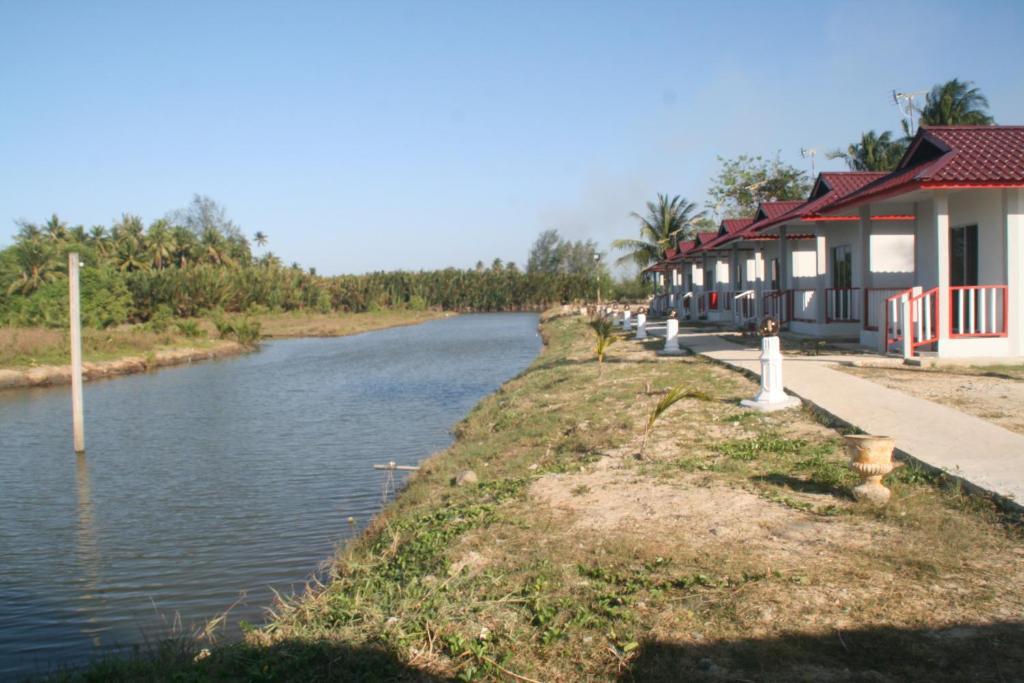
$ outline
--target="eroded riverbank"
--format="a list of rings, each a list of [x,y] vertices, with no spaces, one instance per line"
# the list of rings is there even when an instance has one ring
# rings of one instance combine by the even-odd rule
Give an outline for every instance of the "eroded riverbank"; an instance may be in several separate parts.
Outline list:
[[[84,379],[88,381],[144,372],[166,367],[238,355],[254,349],[227,339],[209,339],[216,334],[216,327],[210,320],[196,319],[195,323],[205,338],[199,339],[186,337],[172,329],[157,334],[138,326],[103,331],[86,330]],[[66,340],[61,331],[36,328],[0,328],[0,342],[10,347],[6,354],[9,365],[0,365],[0,390],[70,384],[70,365],[45,362],[67,355]],[[396,311],[356,314],[328,314],[294,313],[264,314],[251,318],[261,325],[261,335],[266,338],[337,337],[417,324],[454,315],[437,311]]]

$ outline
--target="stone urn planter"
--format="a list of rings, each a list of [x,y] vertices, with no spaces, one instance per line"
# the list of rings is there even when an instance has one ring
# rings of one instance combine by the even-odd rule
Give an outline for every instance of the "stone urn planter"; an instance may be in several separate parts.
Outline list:
[[[845,437],[847,452],[850,458],[850,467],[862,477],[862,483],[852,489],[853,495],[859,500],[866,500],[875,505],[884,505],[890,499],[891,491],[881,483],[882,479],[894,469],[893,454],[895,442],[891,437],[868,435],[850,435]]]

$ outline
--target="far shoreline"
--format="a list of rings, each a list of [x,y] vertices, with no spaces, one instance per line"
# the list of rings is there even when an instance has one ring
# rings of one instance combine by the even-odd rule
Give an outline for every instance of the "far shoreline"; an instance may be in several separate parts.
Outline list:
[[[369,313],[320,314],[316,313],[281,313],[253,316],[261,325],[261,339],[272,340],[295,338],[317,338],[349,336],[373,331],[421,324],[433,320],[458,316],[455,312],[435,311],[386,310]],[[152,348],[142,354],[134,352],[100,360],[86,360],[83,365],[83,378],[85,382],[153,371],[161,368],[231,357],[258,350],[258,346],[251,347],[226,339],[193,339],[177,338],[169,345]],[[42,363],[33,365],[0,367],[0,391],[58,386],[70,384],[71,372],[69,364]],[[212,329],[213,325],[205,321],[202,327]],[[22,330],[13,327],[12,335]],[[28,333],[33,328],[22,328]]]

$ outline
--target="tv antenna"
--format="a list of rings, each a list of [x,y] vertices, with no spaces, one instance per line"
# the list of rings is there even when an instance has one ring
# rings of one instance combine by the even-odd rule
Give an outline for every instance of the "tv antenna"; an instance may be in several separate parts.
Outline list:
[[[926,95],[928,91],[901,92],[894,89],[892,92],[893,103],[900,109],[901,113],[909,119],[910,124],[908,134],[913,135],[915,131],[914,114],[914,100],[919,97]]]
[[[806,159],[810,159],[811,170],[811,174],[812,178],[816,176],[815,167],[815,162],[814,160],[817,152],[816,148],[801,148],[800,151],[801,157]]]

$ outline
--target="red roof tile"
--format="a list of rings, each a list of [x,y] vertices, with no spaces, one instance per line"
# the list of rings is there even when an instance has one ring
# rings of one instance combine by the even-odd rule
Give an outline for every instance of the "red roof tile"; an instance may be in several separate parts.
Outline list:
[[[761,220],[753,230],[760,231],[773,226],[794,221],[813,221],[830,206],[868,184],[885,176],[885,172],[821,172],[817,178],[807,201],[800,204],[783,214]]]
[[[1024,187],[1024,126],[923,126],[918,131],[895,171],[873,182],[830,206],[828,212],[921,189],[934,189],[954,187]]]

